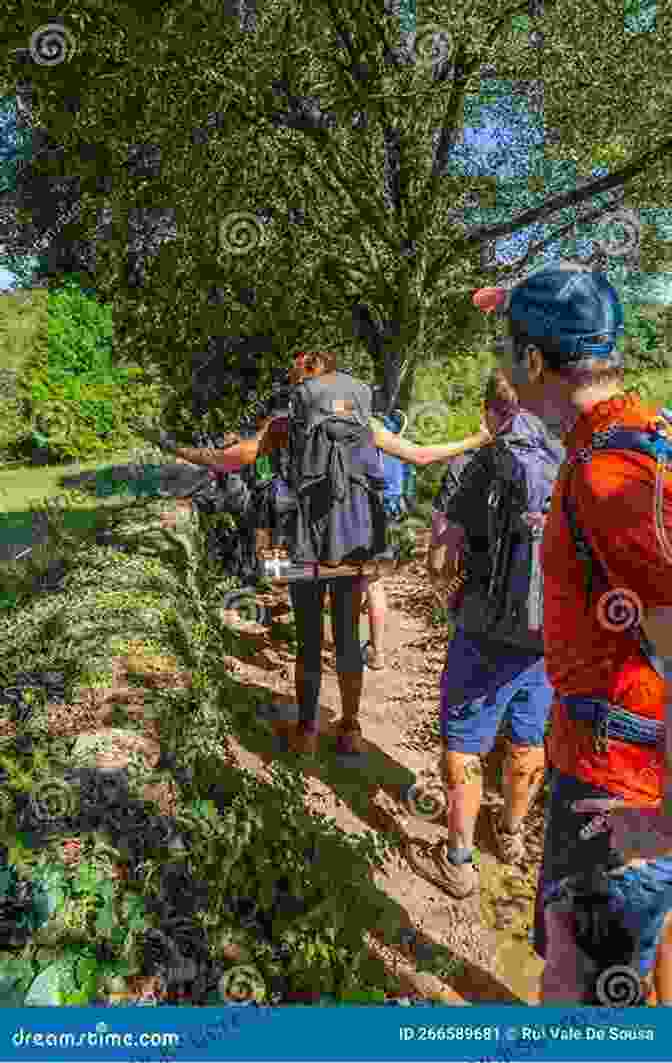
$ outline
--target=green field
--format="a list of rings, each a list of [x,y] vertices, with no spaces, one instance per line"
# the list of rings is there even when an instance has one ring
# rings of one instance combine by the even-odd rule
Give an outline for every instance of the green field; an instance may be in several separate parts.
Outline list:
[[[61,478],[75,476],[84,471],[103,470],[108,466],[125,464],[133,455],[127,450],[109,454],[101,461],[63,465],[37,466],[16,462],[0,465],[0,543],[31,544],[33,518],[30,509],[31,505],[38,505],[46,498],[55,498],[63,494]],[[18,371],[24,362],[39,329],[44,328],[47,309],[47,293],[44,289],[0,295],[0,370]],[[78,508],[69,508],[63,514],[65,526],[70,529],[90,527],[95,521],[96,511],[120,499],[120,495],[82,501]],[[148,447],[139,440],[139,447],[146,451]],[[2,397],[0,393],[0,413],[2,406]]]
[[[54,499],[63,494],[64,490],[60,482],[62,477],[76,476],[79,472],[102,471],[110,466],[125,464],[132,456],[128,452],[111,456],[104,464],[98,463],[33,468],[25,466],[0,469],[0,545],[11,543],[27,547],[32,541],[33,516],[30,510],[31,504],[39,506],[46,498]],[[101,498],[91,498],[63,511],[64,526],[71,531],[79,530],[83,532],[95,526],[98,514],[101,509],[119,502],[122,493]]]

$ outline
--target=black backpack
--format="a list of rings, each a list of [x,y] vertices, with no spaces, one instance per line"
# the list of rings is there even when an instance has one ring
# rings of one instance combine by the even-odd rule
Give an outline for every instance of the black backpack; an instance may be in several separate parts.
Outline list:
[[[254,530],[255,522],[255,486],[250,477],[250,470],[244,468],[238,473],[211,473],[207,479],[192,495],[192,503],[204,519],[208,551],[211,558],[219,563],[228,574],[246,583],[254,582],[257,571]],[[217,515],[228,514],[233,520],[233,527],[217,520]]]
[[[504,433],[481,450],[464,474],[463,482],[479,464],[485,463],[488,471],[489,492],[485,493],[466,530],[465,575],[464,597],[456,617],[457,624],[466,632],[483,635],[527,652],[543,655],[543,580],[541,566],[541,544],[544,524],[555,482],[564,457],[563,447],[550,438],[539,422],[539,436]]]

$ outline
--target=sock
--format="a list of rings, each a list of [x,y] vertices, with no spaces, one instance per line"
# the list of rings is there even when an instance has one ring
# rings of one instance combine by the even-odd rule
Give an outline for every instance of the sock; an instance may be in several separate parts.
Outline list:
[[[471,863],[473,858],[473,849],[469,848],[452,848],[448,847],[446,853],[448,860],[453,864],[457,866],[467,863]]]

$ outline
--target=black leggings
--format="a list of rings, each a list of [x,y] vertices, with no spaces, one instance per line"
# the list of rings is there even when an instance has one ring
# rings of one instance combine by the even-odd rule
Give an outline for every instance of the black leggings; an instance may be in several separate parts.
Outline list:
[[[304,694],[303,703],[299,705],[299,720],[303,723],[315,724],[318,716],[321,681],[321,655],[323,636],[323,618],[322,613],[327,582],[330,588],[331,615],[336,655],[336,667],[339,674],[363,671],[363,658],[360,644],[359,625],[359,608],[355,616],[355,595],[363,585],[360,577],[340,577],[332,580],[298,581],[288,584],[295,622],[297,638],[297,655],[302,661],[304,668]]]

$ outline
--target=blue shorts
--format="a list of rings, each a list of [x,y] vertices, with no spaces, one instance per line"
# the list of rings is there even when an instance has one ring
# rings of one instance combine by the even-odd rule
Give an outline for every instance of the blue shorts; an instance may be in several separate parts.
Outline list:
[[[484,640],[471,637],[458,628],[449,648],[441,681],[441,733],[445,749],[456,752],[484,755],[491,750],[502,725],[506,726],[513,744],[523,746],[543,746],[546,726],[554,694],[546,676],[543,658]]]
[[[553,770],[552,775],[542,862],[538,883],[534,935],[534,949],[542,958],[546,958],[544,908],[559,895],[559,881],[598,866],[610,869],[608,876],[608,906],[635,940],[634,956],[624,956],[621,963],[639,968],[640,975],[645,976],[655,964],[657,948],[665,917],[672,908],[672,858],[649,861],[643,866],[620,869],[624,859],[610,847],[610,832],[605,831],[583,840],[579,832],[594,819],[594,813],[576,813],[571,810],[571,803],[580,799],[615,796],[603,789]]]

